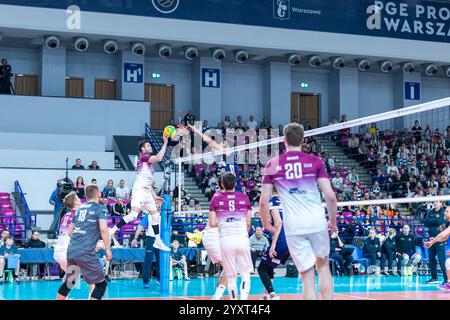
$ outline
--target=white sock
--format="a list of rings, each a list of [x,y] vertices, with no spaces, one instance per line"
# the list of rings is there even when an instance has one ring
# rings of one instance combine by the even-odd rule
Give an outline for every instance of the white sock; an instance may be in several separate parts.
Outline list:
[[[126,215],[123,219],[127,224],[134,221],[135,220],[136,220],[139,214],[138,212],[132,211],[131,210],[130,214]]]
[[[226,291],[227,287],[222,284],[220,284],[216,289],[214,296],[214,297],[216,300],[220,300],[223,296],[225,291]]]
[[[157,213],[155,214],[151,214],[152,225],[159,225],[160,215],[161,214]]]
[[[250,289],[250,282],[251,284],[250,276],[248,273],[244,273],[242,274],[241,275],[241,281],[242,279],[240,290],[240,300],[247,300],[249,295]]]
[[[234,277],[228,277],[228,281],[227,283],[230,300],[238,300],[237,283],[236,278]]]

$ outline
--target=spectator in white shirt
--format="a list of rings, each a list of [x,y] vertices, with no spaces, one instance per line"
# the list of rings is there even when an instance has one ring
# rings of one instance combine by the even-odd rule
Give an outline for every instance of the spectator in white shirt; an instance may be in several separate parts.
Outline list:
[[[358,172],[357,174],[356,169],[357,168],[353,167],[347,178],[352,184],[355,184],[360,181],[359,177]]]
[[[392,160],[391,159],[390,164],[387,168],[387,172],[395,171],[393,172],[396,174],[400,173],[399,172],[398,168],[395,164],[394,160]]]
[[[336,172],[336,176],[331,180],[332,186],[337,190],[341,190],[343,182],[343,178],[341,177],[339,172]]]
[[[254,116],[252,115],[250,116],[249,117],[249,121],[247,123],[247,128],[252,130],[256,130],[258,128],[258,124],[257,121],[254,120]]]
[[[129,188],[125,186],[125,182],[122,178],[122,180],[120,180],[119,186],[116,190],[116,194],[117,198],[124,200],[128,200],[129,198]]]

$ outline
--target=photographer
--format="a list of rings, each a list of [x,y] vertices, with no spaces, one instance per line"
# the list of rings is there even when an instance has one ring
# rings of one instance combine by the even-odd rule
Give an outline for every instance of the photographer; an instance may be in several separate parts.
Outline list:
[[[0,94],[11,94],[11,84],[10,79],[12,76],[12,70],[11,66],[7,63],[7,59],[2,59],[0,69]]]

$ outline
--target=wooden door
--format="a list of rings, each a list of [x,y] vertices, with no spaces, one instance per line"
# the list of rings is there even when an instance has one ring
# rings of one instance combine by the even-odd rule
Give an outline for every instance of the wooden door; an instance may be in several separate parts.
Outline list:
[[[15,91],[16,95],[37,96],[38,94],[38,77],[37,75],[25,74],[16,74],[15,77]]]
[[[171,123],[174,118],[174,92],[175,88],[173,85],[159,84],[153,84],[145,83],[145,101],[150,102],[150,125],[152,129],[162,129],[166,126]]]
[[[116,80],[102,79],[95,79],[95,98],[97,99],[116,100],[117,95],[116,92]]]
[[[84,96],[84,80],[83,78],[75,77],[70,77],[66,78],[66,88],[65,86],[66,92],[66,97],[79,98],[83,98]]]
[[[316,94],[311,94],[297,93],[293,92],[291,96],[291,117],[297,116],[298,122],[303,125],[308,120],[312,128],[318,128],[320,125],[320,95]]]

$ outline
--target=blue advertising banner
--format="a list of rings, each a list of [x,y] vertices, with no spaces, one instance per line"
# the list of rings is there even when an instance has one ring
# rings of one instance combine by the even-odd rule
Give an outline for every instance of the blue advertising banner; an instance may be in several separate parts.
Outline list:
[[[0,0],[0,4],[66,9],[71,5],[78,5],[82,11],[86,11],[155,17],[235,24],[338,33],[450,43],[450,3],[418,0],[391,1],[359,0]]]

